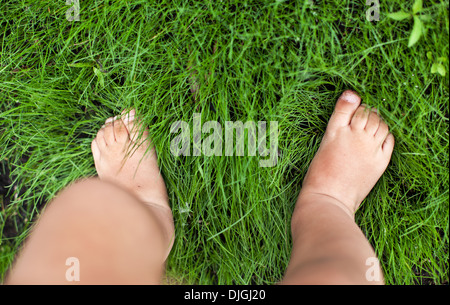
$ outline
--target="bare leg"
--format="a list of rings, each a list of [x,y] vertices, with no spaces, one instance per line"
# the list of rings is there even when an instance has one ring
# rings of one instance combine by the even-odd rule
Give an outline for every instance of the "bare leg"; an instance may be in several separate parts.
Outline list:
[[[388,127],[375,112],[360,104],[360,98],[353,91],[345,91],[338,101],[319,149],[309,168],[296,204],[291,225],[293,244],[291,259],[282,283],[287,284],[367,284],[384,282],[379,266],[374,274],[380,274],[379,278],[366,277],[367,271],[372,265],[366,263],[375,261],[375,253],[365,237],[354,221],[354,214],[363,200],[368,194],[387,167],[393,150],[394,138],[389,132]]]
[[[174,236],[173,221],[164,183],[158,169],[154,149],[145,154],[148,144],[145,133],[140,146],[129,154],[132,145],[137,139],[137,133],[140,125],[135,123],[133,111],[123,119],[108,119],[106,124],[98,133],[92,144],[92,149],[96,167],[100,179],[92,178],[74,184],[62,191],[46,208],[21,252],[5,282],[9,284],[156,284],[160,282],[164,269],[164,263],[171,248]],[[79,263],[79,281],[69,282],[66,273],[72,265],[68,258],[76,258]]]

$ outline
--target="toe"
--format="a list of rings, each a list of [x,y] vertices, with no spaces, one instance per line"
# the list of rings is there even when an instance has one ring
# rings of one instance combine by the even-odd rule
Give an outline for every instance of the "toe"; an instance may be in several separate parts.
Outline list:
[[[116,119],[120,116],[117,115],[116,116],[112,118],[111,116],[111,118],[107,118],[105,122],[105,124],[107,124],[111,123],[116,120],[118,120]]]
[[[126,125],[127,124],[128,124],[135,120],[136,112],[134,109],[129,109],[131,110],[126,110],[122,111],[122,119]]]
[[[367,124],[370,112],[370,111],[366,105],[360,105],[354,114],[351,121],[351,125],[352,129],[359,129],[361,130],[365,128]]]
[[[333,113],[327,126],[332,129],[349,125],[356,110],[361,102],[361,98],[354,92],[350,90],[346,90],[339,98],[337,102]]]
[[[94,139],[97,143],[98,147],[101,149],[105,148],[107,145],[105,138],[105,125],[103,125],[99,130],[97,134],[95,139]]]
[[[380,123],[380,119],[375,108],[373,108],[370,113],[369,116],[365,129],[369,134],[373,136],[376,132],[378,128]]]
[[[128,131],[130,139],[134,142],[136,143],[141,135],[142,143],[147,137],[148,133],[147,129],[142,130],[141,125],[139,121],[136,117],[136,113],[134,109],[131,109],[127,114],[126,111],[122,112],[123,118],[122,116],[122,120],[126,127]]]
[[[95,162],[100,159],[101,153],[100,155],[100,150],[99,145],[97,141],[97,138],[95,138],[91,143],[91,149],[93,156]]]
[[[385,140],[389,133],[389,128],[387,124],[382,120],[380,120],[380,122],[379,126],[375,135],[375,138],[379,141],[380,145],[381,146]]]
[[[113,128],[115,141],[119,143],[124,144],[128,139],[128,131],[125,125],[121,119],[116,119],[118,120],[113,121]]]
[[[103,131],[104,137],[104,139],[107,145],[111,145],[115,142],[114,129],[114,121],[111,122],[106,124],[101,128],[101,131]]]
[[[105,123],[106,124],[112,123],[116,118],[117,120],[117,116],[115,117],[111,117],[106,120]]]
[[[388,134],[382,145],[382,151],[390,155],[392,152],[394,147],[395,141],[394,136],[391,134],[393,133],[388,133]]]

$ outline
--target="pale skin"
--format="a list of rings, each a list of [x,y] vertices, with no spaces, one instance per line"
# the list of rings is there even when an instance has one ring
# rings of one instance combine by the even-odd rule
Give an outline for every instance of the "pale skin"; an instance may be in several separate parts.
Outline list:
[[[361,104],[360,96],[351,91],[345,91],[338,100],[319,149],[310,165],[301,189],[292,218],[291,227],[293,242],[291,259],[282,283],[287,284],[380,284],[384,282],[382,275],[375,281],[366,280],[367,259],[375,257],[374,251],[354,220],[354,214],[364,199],[384,172],[390,160],[394,145],[394,138],[387,125],[376,112]]]
[[[136,116],[136,112],[132,109],[118,117],[108,119],[92,143],[92,151],[98,176],[75,183],[61,192],[46,208],[7,276],[6,284],[160,284],[164,273],[165,262],[175,239],[174,226],[165,184],[158,167],[156,153],[148,139],[148,133]],[[355,212],[387,167],[394,147],[394,139],[387,126],[375,112],[360,104],[361,100],[357,94],[351,91],[345,91],[338,101],[319,149],[310,166],[297,201],[291,224],[293,247],[290,261],[281,284],[383,284],[383,278],[368,281],[365,275],[367,269],[366,260],[370,257],[375,257],[375,253],[365,237],[354,221]],[[80,262],[80,281],[68,281],[66,275],[68,267],[65,263],[68,257],[77,257]],[[140,129],[145,130],[140,143],[136,143]]]

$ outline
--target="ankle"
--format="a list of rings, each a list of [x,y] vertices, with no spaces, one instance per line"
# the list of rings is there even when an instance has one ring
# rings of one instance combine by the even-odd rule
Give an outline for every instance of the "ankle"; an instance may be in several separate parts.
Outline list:
[[[174,224],[172,212],[170,207],[154,203],[147,202],[145,203],[155,217],[158,224],[162,232],[163,246],[164,250],[163,257],[163,261],[166,260],[172,248],[174,242],[175,234]]]
[[[319,208],[320,209],[326,208],[330,206],[334,206],[339,208],[354,221],[354,212],[348,206],[348,205],[343,202],[335,197],[324,193],[313,192],[306,190],[302,190],[299,195],[296,204],[294,211],[293,218],[297,217],[301,210],[307,210]]]

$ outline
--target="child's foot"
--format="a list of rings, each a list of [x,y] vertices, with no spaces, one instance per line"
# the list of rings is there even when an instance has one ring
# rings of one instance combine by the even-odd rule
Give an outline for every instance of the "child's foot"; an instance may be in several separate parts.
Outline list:
[[[173,219],[165,184],[158,167],[156,153],[154,148],[150,148],[150,143],[147,138],[148,134],[147,128],[144,130],[141,140],[137,143],[139,133],[142,126],[135,117],[135,110],[132,110],[128,113],[122,112],[122,118],[110,118],[106,120],[105,124],[99,131],[96,137],[92,142],[91,147],[97,172],[100,179],[112,182],[126,189],[136,196],[143,202],[149,205],[157,215],[160,222],[164,228],[169,245],[168,254],[173,243],[174,233]]]
[[[371,110],[364,105],[360,105],[361,99],[357,94],[347,89],[338,100],[334,111],[329,121],[325,135],[305,177],[299,199],[311,195],[324,195],[331,199],[349,213],[352,217],[364,199],[384,172],[390,160],[394,145],[394,137],[389,131],[387,124],[379,117],[375,110]]]

